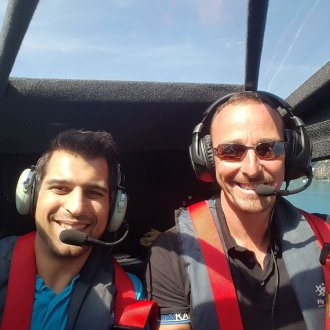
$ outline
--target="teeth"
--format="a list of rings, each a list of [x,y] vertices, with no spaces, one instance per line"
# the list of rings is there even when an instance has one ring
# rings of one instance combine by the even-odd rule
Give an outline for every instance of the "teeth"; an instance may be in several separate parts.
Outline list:
[[[77,224],[70,224],[61,222],[60,225],[62,228],[67,229],[83,230],[84,229],[88,226],[87,225]]]
[[[246,190],[255,190],[255,186],[253,185],[251,185],[241,184],[240,187]]]

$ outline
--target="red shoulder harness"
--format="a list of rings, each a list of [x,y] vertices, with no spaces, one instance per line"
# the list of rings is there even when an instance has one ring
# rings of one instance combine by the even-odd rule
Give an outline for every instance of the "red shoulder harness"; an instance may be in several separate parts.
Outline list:
[[[36,271],[35,252],[34,253],[35,232],[33,232],[18,238],[14,248],[9,277],[6,301],[2,319],[1,330],[29,330],[31,322],[35,288]],[[152,330],[156,326],[158,310],[156,302],[150,301],[136,301],[135,295],[134,285],[126,273],[114,259],[115,271],[115,283],[117,291],[115,299],[115,322],[117,325],[141,329],[145,328],[148,320]]]
[[[237,297],[226,256],[224,252],[223,246],[210,210],[206,202],[205,201],[192,205],[188,208],[202,252],[208,272],[212,291],[218,317],[219,327],[221,329],[243,330],[243,327]],[[321,249],[320,261],[323,267],[325,280],[326,292],[326,330],[330,330],[330,311],[329,307],[330,293],[330,225],[322,219],[316,216],[300,210],[309,223],[315,234]],[[220,311],[230,311],[230,313],[222,312]]]
[[[115,267],[115,284],[117,291],[115,299],[115,323],[122,326],[132,327],[144,329],[149,319],[150,328],[153,329],[156,327],[158,312],[158,305],[153,301],[147,300],[141,301],[137,301],[133,283],[132,282],[127,274],[115,260],[113,259]]]
[[[218,317],[219,328],[222,329],[243,330],[243,327],[238,302],[230,270],[221,240],[210,210],[206,202],[204,201],[192,205],[188,208],[195,230],[207,268],[216,309]],[[230,313],[224,312],[222,311],[230,311]]]

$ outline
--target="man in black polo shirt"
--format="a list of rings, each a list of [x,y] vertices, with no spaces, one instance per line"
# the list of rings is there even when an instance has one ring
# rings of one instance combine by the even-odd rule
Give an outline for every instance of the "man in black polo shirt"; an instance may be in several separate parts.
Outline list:
[[[151,250],[146,276],[149,296],[157,302],[160,308],[160,329],[186,330],[191,329],[293,329],[321,329],[325,327],[325,289],[323,272],[318,260],[320,249],[312,229],[302,213],[277,193],[283,183],[307,175],[311,180],[311,152],[310,143],[301,120],[294,116],[289,105],[275,95],[263,92],[242,92],[227,96],[217,101],[206,110],[203,120],[194,130],[190,156],[197,177],[203,181],[214,181],[220,186],[220,193],[204,203],[176,211],[176,226],[161,235],[155,242]],[[282,108],[286,113],[280,112],[277,108]],[[285,120],[280,116],[286,114]]]

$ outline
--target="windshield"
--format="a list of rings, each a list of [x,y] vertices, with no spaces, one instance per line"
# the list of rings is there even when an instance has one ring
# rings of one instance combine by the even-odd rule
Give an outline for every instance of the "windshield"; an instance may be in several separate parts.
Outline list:
[[[10,76],[15,77],[140,81],[242,84],[244,84],[247,1],[184,0],[180,1],[170,0],[157,1],[145,0],[83,1],[50,0],[39,3],[16,60]],[[330,11],[330,2],[326,0],[313,1],[305,0],[270,0],[269,5],[259,79],[259,89],[275,93],[285,98],[329,60],[330,42],[327,32],[327,15]],[[5,0],[0,7],[1,19],[5,10]]]

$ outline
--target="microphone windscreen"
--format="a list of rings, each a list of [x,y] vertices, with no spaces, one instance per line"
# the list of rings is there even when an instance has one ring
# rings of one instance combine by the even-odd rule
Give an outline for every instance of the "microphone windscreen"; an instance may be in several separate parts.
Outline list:
[[[274,187],[267,185],[265,185],[261,184],[257,186],[256,189],[257,194],[261,196],[269,196],[274,195],[275,190]]]
[[[60,233],[59,237],[62,242],[66,244],[78,246],[82,246],[82,245],[86,244],[87,236],[85,233],[75,230],[64,230]]]

